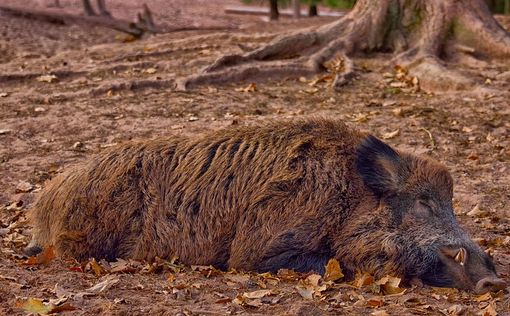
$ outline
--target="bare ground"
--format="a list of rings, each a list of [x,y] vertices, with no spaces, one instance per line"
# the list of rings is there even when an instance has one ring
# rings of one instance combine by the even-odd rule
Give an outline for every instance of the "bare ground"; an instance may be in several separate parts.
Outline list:
[[[508,61],[483,64],[477,69],[459,69],[480,83],[480,89],[438,94],[420,91],[404,73],[384,67],[385,55],[355,59],[360,70],[355,80],[340,93],[330,88],[329,77],[292,79],[253,85],[246,81],[234,86],[206,87],[187,92],[175,91],[175,79],[195,73],[221,55],[257,47],[281,33],[300,26],[331,22],[324,18],[308,19],[300,24],[288,19],[275,24],[263,22],[259,18],[222,15],[222,6],[237,1],[171,1],[156,0],[147,2],[155,13],[155,21],[173,26],[199,25],[238,27],[236,31],[199,31],[164,34],[125,44],[123,34],[101,28],[56,25],[0,15],[0,220],[0,314],[26,314],[20,306],[26,298],[65,301],[76,309],[68,314],[169,314],[270,314],[293,315],[354,314],[455,314],[466,313],[492,316],[495,309],[501,315],[510,315],[510,297],[508,290],[484,297],[454,290],[411,288],[398,295],[379,295],[374,284],[361,288],[345,283],[321,283],[315,287],[303,277],[285,273],[276,278],[251,274],[236,273],[224,274],[210,269],[185,267],[161,263],[155,268],[133,262],[128,269],[123,262],[119,273],[108,273],[91,264],[83,267],[67,260],[55,259],[47,265],[25,266],[20,251],[31,235],[24,216],[46,181],[73,163],[83,160],[106,147],[130,140],[173,134],[196,135],[236,124],[251,124],[256,121],[289,119],[318,115],[341,118],[353,127],[371,131],[396,147],[430,155],[446,164],[455,177],[455,206],[461,223],[493,255],[501,277],[510,283],[510,65]],[[113,14],[131,19],[139,9],[135,1],[112,1],[108,3]],[[307,286],[315,295],[313,300],[304,299],[297,290]],[[78,1],[62,1],[67,10],[78,12]],[[103,281],[110,286],[99,293],[89,288]],[[29,1],[4,0],[5,4],[18,5]],[[509,29],[509,19],[500,17],[500,21]],[[77,295],[87,289],[93,294]],[[268,291],[242,295],[263,289]]]

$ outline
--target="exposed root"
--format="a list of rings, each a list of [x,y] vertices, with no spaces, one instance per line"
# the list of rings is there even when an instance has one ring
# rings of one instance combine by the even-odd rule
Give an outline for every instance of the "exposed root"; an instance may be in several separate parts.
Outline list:
[[[236,82],[243,81],[248,79],[252,80],[263,79],[269,76],[273,78],[281,78],[291,76],[305,76],[316,73],[318,72],[314,67],[308,64],[302,59],[290,61],[280,61],[261,63],[252,63],[220,71],[212,72],[207,72],[197,75],[188,77],[177,82],[177,90],[184,91],[197,86],[207,84],[223,84],[231,82]]]
[[[338,55],[342,61],[341,70],[332,71],[335,75],[334,87],[337,91],[352,78],[355,68],[350,56],[361,53],[391,50],[398,55],[392,62],[406,67],[419,79],[421,87],[428,90],[465,89],[476,83],[472,80],[445,67],[446,60],[466,61],[469,65],[476,65],[476,59],[483,53],[488,57],[510,56],[510,35],[497,23],[488,10],[483,0],[459,0],[455,1],[433,0],[358,0],[354,9],[348,14],[333,23],[316,28],[312,28],[277,38],[267,45],[253,51],[242,54],[229,54],[218,59],[201,73],[180,81],[178,86],[181,90],[203,84],[222,84],[241,80],[275,78],[292,75],[297,76],[314,74],[330,68],[326,65]]]
[[[5,6],[0,6],[0,11],[15,16],[41,20],[53,23],[70,24],[86,24],[108,28],[129,34],[137,38],[148,32],[149,33],[158,33],[162,32],[155,26],[150,12],[147,6],[144,5],[144,10],[142,14],[139,14],[139,21],[133,22],[114,18],[109,15],[97,15],[93,10],[85,15],[78,15],[61,12],[55,12],[35,10],[27,8],[20,8]]]
[[[100,86],[94,89],[90,90],[90,95],[95,96],[112,92],[124,91],[128,90],[130,91],[148,89],[154,89],[173,88],[177,85],[173,78],[168,79],[155,79],[137,80],[120,82],[112,83],[108,83]]]

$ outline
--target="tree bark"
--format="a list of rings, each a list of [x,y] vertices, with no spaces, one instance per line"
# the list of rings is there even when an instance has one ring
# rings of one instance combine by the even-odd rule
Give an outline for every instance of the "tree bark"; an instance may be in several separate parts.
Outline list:
[[[92,6],[89,0],[82,0],[82,4],[84,9],[84,11],[87,16],[93,16],[97,15]]]
[[[293,16],[295,18],[300,18],[301,16],[301,12],[300,1],[298,0],[292,0]]]
[[[445,66],[449,60],[468,55],[469,58],[457,58],[468,62],[480,58],[486,59],[510,57],[510,34],[499,25],[490,12],[484,0],[358,0],[353,10],[333,23],[296,32],[279,37],[272,42],[253,51],[240,55],[224,55],[200,73],[181,80],[178,85],[179,90],[205,84],[219,84],[249,80],[259,80],[276,79],[289,76],[306,76],[328,71],[334,75],[333,87],[338,90],[351,79],[355,70],[354,65],[350,58],[351,55],[378,52],[392,52],[394,57],[389,64],[403,67],[419,79],[420,85],[430,90],[449,88],[467,88],[473,85],[473,81],[460,75],[453,70],[448,70]]]
[[[106,9],[105,1],[103,0],[97,0],[97,4],[100,15],[105,16],[111,16],[110,12]]]
[[[270,17],[269,15],[270,20],[278,20],[279,16],[278,7],[278,1],[276,0],[271,0],[269,1],[270,5]]]
[[[317,5],[316,3],[312,3],[311,5],[310,3],[308,15],[310,17],[318,16],[318,12]]]

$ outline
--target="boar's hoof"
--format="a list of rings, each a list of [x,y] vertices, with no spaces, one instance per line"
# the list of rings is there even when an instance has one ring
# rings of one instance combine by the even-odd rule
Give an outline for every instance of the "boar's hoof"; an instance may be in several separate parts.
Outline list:
[[[476,286],[475,291],[478,294],[482,294],[488,292],[493,292],[505,289],[506,285],[506,282],[496,277],[490,276],[492,277],[487,277],[482,279],[478,281]]]

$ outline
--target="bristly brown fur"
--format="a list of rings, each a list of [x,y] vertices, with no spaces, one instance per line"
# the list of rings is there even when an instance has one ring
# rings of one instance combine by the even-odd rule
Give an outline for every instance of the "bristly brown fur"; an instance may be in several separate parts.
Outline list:
[[[375,138],[348,128],[341,122],[321,118],[295,122],[274,123],[258,126],[227,129],[196,139],[173,137],[123,145],[102,152],[87,163],[77,166],[48,184],[32,211],[34,234],[29,250],[51,244],[60,255],[70,255],[82,261],[91,257],[113,259],[119,258],[152,259],[157,256],[167,258],[177,255],[183,263],[262,271],[274,271],[280,268],[321,272],[329,257],[336,257],[349,274],[358,269],[379,275],[390,273],[403,276],[418,276],[437,262],[431,251],[455,238],[459,243],[470,242],[450,214],[452,179],[443,166],[431,160],[397,152]],[[425,191],[447,209],[438,222],[442,226],[445,219],[451,229],[446,235],[439,231],[406,227],[407,223],[420,222],[420,216],[410,219],[414,202]]]

